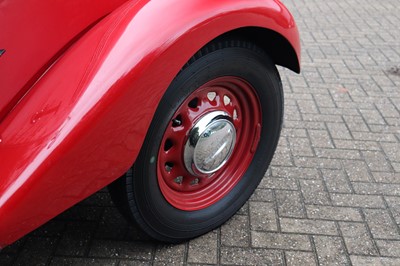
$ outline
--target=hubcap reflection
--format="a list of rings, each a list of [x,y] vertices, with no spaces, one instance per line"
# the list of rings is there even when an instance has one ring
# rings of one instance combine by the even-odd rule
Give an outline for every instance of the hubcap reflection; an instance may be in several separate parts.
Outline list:
[[[185,145],[184,156],[184,161],[186,169],[192,174],[198,176],[211,175],[223,167],[229,159],[234,148],[236,137],[236,131],[230,117],[226,112],[218,111],[214,111],[203,116],[190,131],[188,139]]]

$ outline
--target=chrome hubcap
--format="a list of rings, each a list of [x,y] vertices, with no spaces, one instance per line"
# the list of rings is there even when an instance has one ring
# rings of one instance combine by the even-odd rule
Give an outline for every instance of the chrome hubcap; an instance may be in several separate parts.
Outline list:
[[[215,111],[207,114],[200,118],[190,131],[188,139],[185,145],[184,154],[184,161],[186,169],[192,174],[198,176],[211,175],[223,167],[229,159],[235,146],[236,135],[236,131],[231,118],[228,113],[221,111]]]

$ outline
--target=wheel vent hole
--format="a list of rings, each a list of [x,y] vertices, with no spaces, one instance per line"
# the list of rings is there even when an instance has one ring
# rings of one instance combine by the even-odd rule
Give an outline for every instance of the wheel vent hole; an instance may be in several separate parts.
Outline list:
[[[171,172],[172,168],[173,168],[174,164],[170,162],[167,162],[165,165],[165,169],[167,172]]]
[[[175,178],[174,181],[174,182],[178,184],[182,184],[183,180],[183,176],[179,176]]]
[[[167,151],[171,149],[173,145],[173,142],[169,139],[168,138],[165,142],[164,147],[164,151]]]
[[[216,97],[216,92],[208,92],[207,95],[207,99],[208,97],[209,101],[214,101],[214,100]]]
[[[198,102],[199,102],[198,98],[195,98],[189,102],[188,106],[191,108],[193,108],[193,109],[198,107]]]
[[[177,117],[172,120],[172,125],[173,127],[177,127],[182,125],[182,119],[181,115],[178,115]]]
[[[229,98],[227,95],[224,95],[223,99],[224,103],[224,105],[229,105],[231,102],[230,96]]]
[[[238,114],[236,109],[234,109],[233,114],[233,118],[235,121],[238,117]]]

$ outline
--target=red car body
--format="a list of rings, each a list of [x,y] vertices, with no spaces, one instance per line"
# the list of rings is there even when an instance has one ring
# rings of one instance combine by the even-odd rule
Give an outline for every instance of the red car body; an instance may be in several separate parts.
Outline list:
[[[228,33],[242,34],[258,40],[269,51],[275,63],[299,72],[300,46],[298,32],[292,16],[279,0],[191,0],[187,1],[175,0],[99,0],[95,2],[87,0],[5,0],[0,3],[0,48],[5,50],[0,60],[0,248],[10,244],[55,216],[110,183],[126,171],[136,159],[157,106],[166,89],[188,59],[206,44],[218,36]]]

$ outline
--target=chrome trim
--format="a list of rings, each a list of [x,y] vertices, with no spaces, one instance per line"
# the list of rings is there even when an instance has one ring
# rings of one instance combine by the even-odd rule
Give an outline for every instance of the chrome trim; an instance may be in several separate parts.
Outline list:
[[[228,113],[221,111],[214,111],[202,116],[189,132],[189,136],[184,149],[184,163],[187,170],[192,174],[196,176],[209,176],[223,167],[229,159],[234,149],[236,138],[236,130]]]

